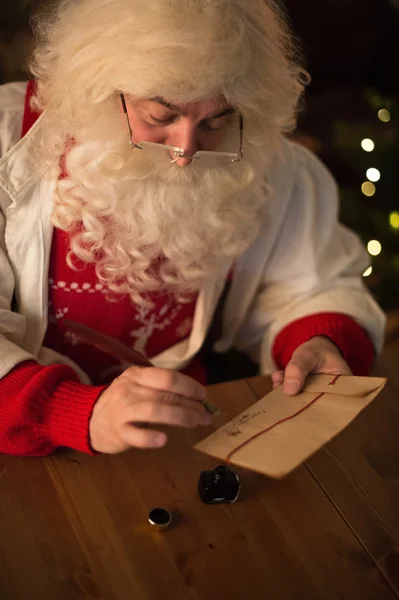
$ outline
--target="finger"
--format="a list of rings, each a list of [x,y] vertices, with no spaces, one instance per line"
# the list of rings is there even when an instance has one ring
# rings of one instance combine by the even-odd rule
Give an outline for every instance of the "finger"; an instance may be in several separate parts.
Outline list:
[[[352,371],[351,370],[344,360],[342,360],[336,368],[329,370],[329,372],[333,375],[352,375]]]
[[[153,429],[140,429],[131,424],[125,423],[121,428],[119,434],[120,441],[127,445],[128,447],[147,448],[156,448],[163,447],[167,442],[167,435],[160,431]]]
[[[285,370],[284,379],[284,393],[291,396],[299,393],[303,386],[307,375],[315,369],[317,365],[317,357],[315,353],[306,349],[302,349],[299,351],[295,351]]]
[[[282,370],[273,372],[271,376],[273,385],[273,389],[274,389],[283,383],[284,379],[284,371],[280,371]]]
[[[167,392],[159,392],[155,400],[157,402],[162,402],[165,404],[172,406],[179,406],[186,409],[193,410],[198,413],[201,417],[206,416],[210,417],[210,416],[204,405],[196,400],[191,399],[183,397],[178,394]]]
[[[155,367],[129,367],[121,377],[126,377],[138,384],[143,386],[162,391],[171,392],[201,402],[206,397],[206,391],[205,387],[195,380],[181,373],[171,370],[163,369]]]
[[[210,425],[212,417],[205,412],[203,414],[185,407],[176,405],[170,405],[159,402],[149,401],[136,403],[130,407],[130,410],[124,410],[124,421],[132,423],[139,422],[164,424],[191,428],[200,425]]]
[[[198,401],[170,392],[154,390],[153,388],[145,387],[132,382],[127,379],[124,383],[124,396],[128,399],[134,399],[135,401],[134,406],[137,406],[137,402],[144,401],[157,403],[161,403],[172,406],[178,406],[196,412],[202,417],[209,414],[203,405]],[[131,402],[126,403],[126,410],[129,411],[131,406]]]

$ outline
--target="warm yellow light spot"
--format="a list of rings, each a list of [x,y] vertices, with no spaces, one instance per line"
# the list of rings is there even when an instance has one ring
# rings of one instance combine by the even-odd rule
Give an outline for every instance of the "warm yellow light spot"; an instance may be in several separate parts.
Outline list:
[[[366,138],[361,141],[361,145],[362,149],[366,151],[366,152],[370,152],[374,150],[375,146],[374,141],[368,138]]]
[[[371,265],[368,269],[367,268],[363,274],[363,277],[368,277],[372,272],[372,266]]]
[[[375,240],[372,240],[368,242],[367,249],[370,255],[375,256],[379,255],[381,253],[382,247],[379,241]]]
[[[389,216],[389,222],[392,228],[395,229],[399,229],[399,212],[391,212]]]
[[[362,193],[367,196],[370,197],[374,195],[376,191],[376,188],[374,184],[369,181],[365,182],[364,182],[361,187]]]
[[[386,123],[390,121],[391,117],[390,112],[388,109],[380,109],[378,112],[378,118],[382,121]]]
[[[381,176],[381,175],[379,170],[375,168],[369,168],[366,173],[366,175],[369,180],[373,182],[378,182]]]

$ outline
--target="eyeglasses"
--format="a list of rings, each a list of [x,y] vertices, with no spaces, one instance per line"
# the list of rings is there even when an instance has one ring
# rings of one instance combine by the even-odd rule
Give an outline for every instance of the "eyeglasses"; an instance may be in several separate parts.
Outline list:
[[[242,147],[243,137],[243,117],[239,114],[239,129],[240,143],[239,152],[235,153],[212,151],[198,151],[193,155],[187,155],[183,148],[153,142],[143,141],[136,144],[132,141],[133,134],[128,115],[124,94],[120,93],[121,104],[126,118],[129,134],[129,142],[133,148],[143,150],[148,157],[154,162],[159,163],[164,163],[168,160],[172,163],[176,162],[181,158],[187,158],[195,160],[195,166],[207,168],[215,168],[224,166],[236,162],[241,161],[243,157]]]

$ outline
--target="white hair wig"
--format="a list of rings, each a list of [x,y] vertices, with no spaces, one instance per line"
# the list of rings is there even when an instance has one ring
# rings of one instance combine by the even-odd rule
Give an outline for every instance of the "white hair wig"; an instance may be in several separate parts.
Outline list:
[[[295,127],[299,96],[303,90],[304,72],[297,62],[296,49],[280,9],[270,0],[117,0],[62,0],[51,5],[35,22],[37,42],[31,69],[38,82],[37,108],[46,110],[48,145],[52,147],[55,139],[61,143],[109,109],[109,100],[116,101],[114,92],[120,90],[138,98],[164,97],[173,102],[188,102],[222,96],[244,116],[246,142],[275,147],[279,133],[290,131]]]
[[[292,38],[277,6],[265,0],[75,0],[62,0],[36,19],[37,43],[31,69],[37,81],[36,107],[42,111],[41,143],[36,158],[43,166],[57,168],[66,149],[67,177],[57,183],[53,221],[57,227],[73,233],[69,262],[72,267],[75,258],[95,264],[97,275],[113,292],[129,294],[135,302],[142,302],[142,294],[165,286],[179,294],[200,288],[206,278],[216,275],[225,260],[239,254],[256,235],[266,193],[258,191],[267,163],[277,153],[282,134],[295,126],[298,103],[305,83],[304,72],[296,60]],[[244,162],[199,174],[195,168],[183,169],[175,165],[155,173],[128,144],[126,126],[119,107],[119,90],[134,98],[163,97],[174,103],[198,101],[223,96],[244,118]],[[152,266],[161,257],[159,272],[154,273]]]

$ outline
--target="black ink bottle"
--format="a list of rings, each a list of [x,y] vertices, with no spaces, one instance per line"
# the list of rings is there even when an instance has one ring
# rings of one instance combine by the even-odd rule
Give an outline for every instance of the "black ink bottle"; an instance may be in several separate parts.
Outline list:
[[[207,504],[228,503],[234,503],[238,497],[240,489],[240,483],[238,475],[234,471],[223,465],[219,465],[215,469],[208,471],[201,471],[198,483],[198,489],[199,495],[202,501]]]

